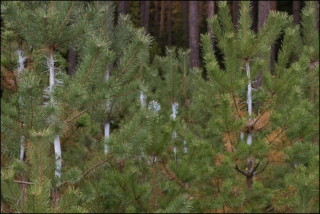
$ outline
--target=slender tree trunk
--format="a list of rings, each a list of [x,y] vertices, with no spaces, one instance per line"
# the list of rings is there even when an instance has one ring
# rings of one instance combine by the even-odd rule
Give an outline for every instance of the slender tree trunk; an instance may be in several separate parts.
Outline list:
[[[160,25],[160,33],[159,38],[160,36],[160,42],[162,39],[164,27],[165,13],[165,1],[161,1],[161,10]]]
[[[199,27],[202,27],[203,11],[204,5],[205,2],[203,1],[199,1]]]
[[[153,2],[155,3],[155,12],[154,27],[154,34],[157,41],[159,38],[159,1],[158,1]]]
[[[257,15],[256,13],[257,11],[257,1],[250,1],[250,2],[252,9],[251,15],[252,19],[252,23],[251,28],[252,31],[257,32],[257,17],[256,19]]]
[[[238,29],[238,25],[239,11],[239,3],[241,2],[237,1],[233,1],[233,23],[235,31],[239,30]]]
[[[192,68],[195,67],[199,67],[200,63],[199,62],[199,18],[198,20],[199,14],[199,5],[198,1],[190,1],[189,4],[190,4],[189,13],[189,46],[191,50],[190,53],[190,64]]]
[[[171,47],[172,45],[172,1],[169,1],[168,4],[169,4],[168,7],[168,30],[167,28],[168,32],[168,47]]]
[[[127,8],[127,1],[118,1],[118,14],[122,13],[125,14],[126,14]]]
[[[274,70],[274,66],[276,58],[275,44],[274,42],[271,46],[271,71],[273,74]],[[277,3],[277,1],[273,1],[272,8],[273,11],[276,11]]]
[[[263,25],[265,23],[271,9],[272,11],[273,7],[273,1],[259,1],[258,4],[258,32],[259,32]]]
[[[140,25],[143,27],[145,27],[145,8],[144,10],[145,5],[145,1],[140,1],[140,18],[141,16],[140,21]]]
[[[149,25],[150,15],[150,1],[145,1],[144,10],[144,26],[146,30],[147,35],[150,31],[149,32],[150,28],[149,30],[150,23]]]
[[[69,48],[68,57],[68,61],[70,64],[68,68],[68,74],[70,78],[74,75],[75,71],[76,63],[76,52],[73,46],[70,46]]]
[[[214,1],[207,1],[207,18],[210,18],[214,16]],[[207,30],[210,35],[213,49],[213,52],[215,48],[214,47],[214,43],[213,32],[210,28],[209,23],[207,23]]]
[[[259,33],[262,27],[265,23],[270,12],[273,8],[274,4],[273,1],[259,1],[258,4],[258,31]],[[262,73],[261,71],[256,80],[255,87],[256,89],[260,87],[262,82]],[[273,69],[274,62],[272,62],[272,59],[276,57],[274,56],[272,56],[273,50],[272,45],[271,48],[271,72]]]
[[[247,183],[247,189],[251,189],[252,188],[253,180],[253,174],[249,173],[251,174],[246,175]],[[250,158],[248,158],[247,161],[247,167],[249,172],[252,172],[253,168],[253,162],[251,161],[254,161]]]
[[[58,184],[60,182],[61,174],[61,151],[60,138],[59,134],[55,136],[54,141],[54,147],[56,163],[55,176],[57,176],[59,181],[58,180]],[[52,92],[55,81],[54,66],[54,50],[53,46],[50,46],[49,49],[49,53],[50,57],[49,62],[50,76],[49,80],[50,86],[50,101],[53,102],[54,102],[53,98],[52,97]],[[60,199],[60,193],[59,189],[55,189],[52,195],[54,209],[57,205]]]
[[[294,24],[298,25],[300,22],[300,1],[293,1],[293,10]]]
[[[186,43],[188,40],[188,34],[189,36],[188,27],[188,1],[181,1],[182,11],[182,16],[183,32],[183,38]]]

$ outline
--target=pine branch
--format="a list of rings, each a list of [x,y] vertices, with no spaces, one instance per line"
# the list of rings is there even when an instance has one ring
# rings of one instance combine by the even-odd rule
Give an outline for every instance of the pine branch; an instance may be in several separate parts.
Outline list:
[[[134,130],[131,134],[125,141],[124,143],[125,143],[132,137],[135,132],[137,132],[146,121],[148,119],[148,115],[145,120],[139,125],[139,127]]]
[[[49,44],[48,36],[47,23],[47,16],[44,16],[45,25],[46,37],[47,43]]]
[[[73,8],[76,2],[77,1],[73,1],[72,5],[69,11],[62,24],[60,27],[60,29],[59,29],[57,34],[55,38],[53,43],[55,43],[59,35],[60,34],[63,27],[64,26],[67,19],[70,15]]]
[[[70,38],[70,40],[63,43],[59,44],[56,45],[56,49],[57,49],[62,46],[74,41],[75,40],[87,32],[86,29],[83,33],[78,35],[78,36]]]
[[[269,162],[268,160],[266,164],[264,167],[261,171],[256,173],[256,175],[263,172],[268,164]]]
[[[10,16],[11,15],[15,22],[16,22],[25,30],[33,37],[40,42],[40,39],[33,34],[23,25],[18,21],[16,20],[12,13],[9,12]]]
[[[193,150],[190,160],[188,161],[188,165],[189,165],[194,155],[195,149],[197,148],[196,144],[193,149]],[[186,165],[186,164],[185,163],[185,165]]]
[[[43,188],[42,187],[42,171],[41,156],[41,134],[39,131],[38,136],[38,150],[39,166],[39,189]],[[39,210],[41,213],[42,198],[42,194],[40,194],[39,197],[39,202],[40,200],[39,206]]]
[[[3,123],[1,124],[12,130],[18,133],[28,139],[29,139],[26,135],[11,127]]]
[[[91,72],[96,61],[98,57],[98,54],[101,46],[102,45],[98,44],[98,50],[97,51],[94,59],[87,75],[85,78],[85,79],[82,84],[81,87],[82,88],[87,79]]]
[[[132,187],[135,198],[136,201],[141,208],[147,213],[147,211],[141,204],[138,199],[140,198],[138,197],[137,196],[135,192],[133,178],[133,174],[137,171],[135,171],[131,174],[132,176]]]
[[[121,37],[123,32],[123,30],[125,26],[126,18],[123,19],[123,24],[121,29],[119,37],[117,39],[111,49],[112,49],[112,50],[116,47],[117,43]]]
[[[112,96],[113,98],[122,96],[133,93],[134,92],[140,89],[141,88],[136,88],[138,89],[134,89],[134,90],[123,94]]]
[[[84,177],[95,168],[100,165],[109,160],[113,158],[115,156],[112,156],[98,163],[85,172],[82,176],[83,177]]]
[[[273,23],[269,25],[267,29],[263,32],[263,34],[252,48],[250,51],[252,54],[253,51],[262,39],[266,34],[268,31],[271,25],[272,27],[273,24]],[[271,20],[273,21],[276,19]]]
[[[24,184],[35,185],[34,183],[23,181],[15,180],[12,182]]]
[[[94,106],[91,106],[85,110],[81,112],[71,119],[70,119],[67,121],[65,122],[68,123],[73,120],[80,116],[93,107]]]
[[[174,213],[178,212],[185,204],[190,198],[189,196],[184,203],[176,210],[175,211]]]
[[[260,160],[258,163],[252,171],[252,173],[255,172],[258,167],[260,163]]]
[[[33,126],[33,123],[32,125],[33,121],[33,102],[31,89],[29,87],[30,91],[30,96],[31,110],[31,114],[30,127],[32,130]]]
[[[112,84],[110,87],[113,86],[114,83],[118,80],[129,65],[135,57],[138,52],[138,49],[139,51],[141,44],[142,46],[143,40],[141,40],[138,47],[131,58],[130,59],[126,65],[120,73],[116,79]]]
[[[249,173],[239,169],[237,165],[236,163],[236,167],[233,168],[235,169],[242,174],[246,176],[246,177],[250,175]]]
[[[8,185],[7,181],[6,183],[8,188],[10,192],[14,199],[17,203],[16,203],[20,209],[23,213],[26,213],[23,209],[18,202],[18,201],[15,196],[10,187],[10,185]]]
[[[65,208],[69,203],[72,199],[72,197],[69,198],[69,199],[62,208],[59,209],[57,213],[61,213],[64,208],[65,210]]]

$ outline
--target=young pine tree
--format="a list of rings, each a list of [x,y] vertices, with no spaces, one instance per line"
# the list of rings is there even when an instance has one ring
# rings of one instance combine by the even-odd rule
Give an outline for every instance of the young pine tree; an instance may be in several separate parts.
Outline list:
[[[249,2],[240,2],[240,15],[237,34],[234,30],[231,17],[228,11],[227,2],[219,2],[219,13],[208,21],[214,33],[217,44],[223,55],[223,69],[219,64],[212,51],[210,35],[203,35],[201,40],[206,68],[209,73],[210,82],[198,81],[202,92],[207,94],[198,96],[197,101],[199,106],[204,104],[210,118],[207,122],[207,133],[203,133],[203,137],[213,143],[214,159],[206,163],[212,168],[210,175],[204,176],[203,182],[197,189],[207,186],[207,190],[200,193],[206,198],[215,197],[214,202],[200,203],[206,209],[234,212],[242,211],[253,212],[262,212],[270,208],[279,197],[277,190],[284,187],[285,176],[291,173],[296,174],[292,170],[289,149],[299,145],[307,149],[317,132],[317,118],[312,116],[313,103],[305,97],[302,89],[311,83],[306,81],[305,71],[310,61],[308,54],[300,54],[298,62],[292,63],[288,60],[294,51],[295,41],[299,36],[299,29],[289,25],[292,21],[292,17],[280,12],[271,12],[266,23],[258,34],[250,30],[251,22],[250,13],[251,9]],[[284,37],[273,77],[270,72],[269,52],[271,43],[284,31]],[[259,70],[263,72],[263,85],[257,91],[253,90],[252,84]],[[259,102],[263,104],[253,110],[252,102]],[[312,167],[316,167],[313,163]]]
[[[145,35],[144,30],[133,29],[129,16],[120,16],[117,24],[113,30],[114,21],[112,17],[114,7],[109,3],[102,4],[96,1],[92,6],[83,7],[82,3],[74,2],[29,2],[23,3],[7,2],[2,5],[4,17],[10,26],[19,32],[25,40],[27,45],[32,46],[36,50],[32,57],[35,62],[33,67],[26,72],[22,72],[18,85],[19,91],[2,102],[2,113],[1,126],[3,135],[2,144],[5,148],[17,148],[4,154],[11,159],[6,160],[7,168],[2,171],[1,181],[3,187],[2,202],[11,209],[17,210],[21,212],[88,212],[84,208],[92,207],[95,198],[99,199],[99,194],[92,196],[93,187],[91,183],[85,182],[89,173],[106,161],[104,145],[102,140],[93,138],[97,133],[97,122],[106,122],[110,120],[110,109],[106,109],[108,101],[116,103],[121,96],[138,93],[141,87],[141,81],[131,81],[130,77],[147,50],[150,43],[150,37]],[[56,60],[62,60],[61,54],[71,41],[75,44],[86,44],[79,47],[80,59],[74,76],[71,81],[66,74],[57,71],[65,64]],[[21,181],[14,180],[18,174],[24,174],[29,181],[23,184],[28,184],[26,204],[20,198],[22,192],[16,187]],[[19,154],[9,156],[10,152],[18,153],[20,148],[20,138],[21,134],[25,140],[24,145],[27,153],[26,164],[18,160]],[[77,131],[77,138],[70,141],[71,136]],[[41,72],[49,69],[49,75],[41,75]],[[112,68],[109,81],[104,80]],[[55,144],[54,148],[49,145],[55,138]],[[53,158],[52,153],[56,154],[56,164]],[[42,58],[39,53],[48,55]],[[77,40],[85,37],[88,40]],[[77,15],[77,20],[71,20]],[[26,124],[22,129],[21,123]],[[128,49],[120,48],[124,46]],[[109,110],[109,114],[104,113]],[[61,160],[61,156],[66,158]],[[97,23],[101,25],[100,29]]]

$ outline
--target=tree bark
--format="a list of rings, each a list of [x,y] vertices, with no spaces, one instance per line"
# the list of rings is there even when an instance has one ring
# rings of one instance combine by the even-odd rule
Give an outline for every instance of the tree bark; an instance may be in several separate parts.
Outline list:
[[[275,72],[274,71],[274,66],[276,58],[275,45],[275,44],[274,42],[271,46],[271,73]],[[277,1],[273,1],[272,8],[273,11],[276,11],[277,3]]]
[[[147,35],[149,32],[149,21],[150,5],[150,1],[140,1],[140,7],[141,21],[140,19],[141,23],[141,26],[145,28]]]
[[[161,41],[163,34],[164,27],[165,13],[165,1],[161,1],[161,10],[160,25],[160,33],[159,38],[160,36],[160,41]]]
[[[168,4],[169,4],[168,7],[168,30],[167,28],[168,34],[168,47],[171,47],[172,45],[172,1],[169,1]]]
[[[68,61],[70,64],[68,68],[68,74],[71,79],[74,74],[75,74],[76,60],[76,52],[73,46],[70,46],[69,48],[68,57]]]
[[[214,1],[207,1],[207,18],[210,18],[214,16]],[[213,31],[210,28],[209,23],[207,23],[207,30],[210,35],[213,49],[213,51],[215,50],[214,45]]]
[[[294,19],[293,23],[297,25],[300,23],[300,1],[293,1],[293,15]]]
[[[203,13],[204,1],[199,1],[199,27],[203,27],[202,26]]]
[[[268,16],[270,12],[273,8],[274,4],[275,1],[259,1],[258,4],[258,31],[259,33],[261,29],[263,25],[264,23],[265,25]],[[262,72],[260,72],[260,73],[256,79],[255,81],[256,81],[255,87],[256,89],[260,87],[262,82]],[[273,69],[274,62],[272,62],[272,59],[276,57],[274,56],[272,56],[274,52],[274,45],[272,45],[271,48],[271,73]]]
[[[145,12],[144,8],[145,4],[145,1],[140,1],[140,24],[143,28],[144,26],[145,20],[144,16],[145,18]]]
[[[126,14],[127,8],[127,1],[118,1],[118,14],[122,13],[125,14]]]
[[[190,53],[190,64],[192,68],[194,67],[198,67],[200,63],[199,62],[199,18],[198,20],[199,14],[199,5],[198,1],[190,1],[189,4],[190,4],[189,13],[189,45],[191,50]]]
[[[150,24],[149,26],[150,12],[150,1],[145,1],[144,10],[144,26],[146,30],[147,35],[149,32],[149,28]]]
[[[238,29],[238,25],[239,11],[239,3],[241,2],[237,1],[233,1],[233,23],[235,31],[239,30]]]
[[[155,1],[155,12],[154,27],[154,34],[156,39],[158,40],[159,36],[159,1]]]
[[[259,32],[263,25],[265,23],[270,11],[273,7],[273,1],[259,1],[258,4],[258,32]]]
[[[182,11],[182,16],[183,32],[184,35],[183,36],[185,42],[189,41],[188,40],[188,33],[189,35],[188,28],[188,1],[181,1]]]

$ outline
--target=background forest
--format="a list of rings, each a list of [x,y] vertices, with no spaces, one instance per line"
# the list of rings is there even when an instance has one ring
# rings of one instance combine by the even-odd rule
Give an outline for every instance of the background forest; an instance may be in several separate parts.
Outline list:
[[[1,5],[1,213],[100,212],[147,212],[274,213],[319,213],[319,1],[83,1],[3,1]]]

